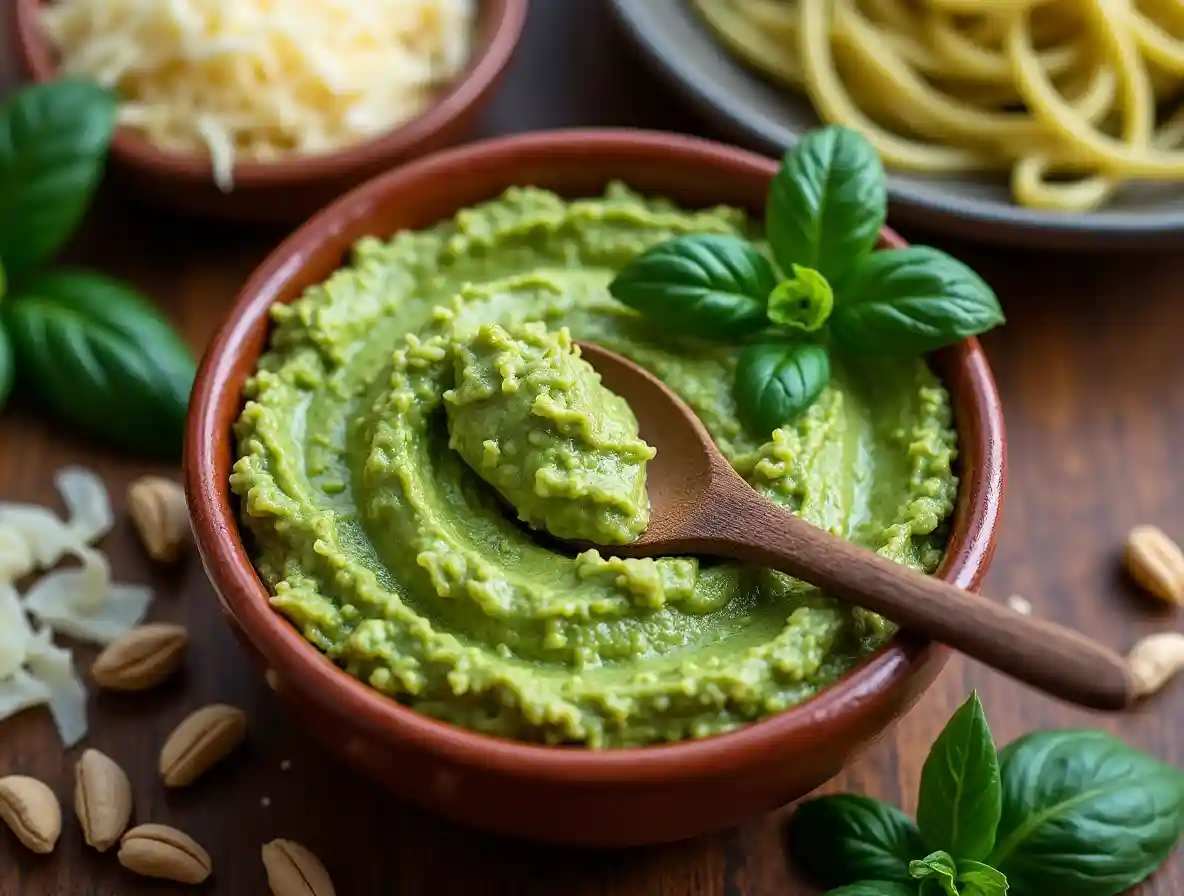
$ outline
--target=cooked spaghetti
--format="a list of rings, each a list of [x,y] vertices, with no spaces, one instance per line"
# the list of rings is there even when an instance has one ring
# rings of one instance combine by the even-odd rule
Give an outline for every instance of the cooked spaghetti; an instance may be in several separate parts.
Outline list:
[[[940,174],[1007,172],[1015,201],[1028,207],[1063,212],[1086,212],[1103,206],[1125,181],[1184,181],[1184,110],[1176,101],[1184,87],[1184,5],[1177,0],[691,0],[729,50],[774,80],[807,95],[824,121],[851,126],[866,135],[891,169]]]

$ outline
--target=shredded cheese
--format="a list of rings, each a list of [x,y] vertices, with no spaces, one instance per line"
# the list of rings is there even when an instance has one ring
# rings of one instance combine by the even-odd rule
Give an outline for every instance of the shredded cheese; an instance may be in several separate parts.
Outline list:
[[[90,78],[115,90],[121,99],[121,120],[164,150],[209,154],[216,181],[224,191],[232,188],[235,159],[261,161],[332,151],[394,129],[423,111],[442,86],[455,79],[470,62],[477,0],[55,0],[43,6],[43,27],[60,54],[65,72]]]

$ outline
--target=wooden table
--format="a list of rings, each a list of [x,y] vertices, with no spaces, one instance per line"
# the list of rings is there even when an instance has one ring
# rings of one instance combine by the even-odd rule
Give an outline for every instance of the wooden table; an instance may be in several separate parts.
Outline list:
[[[401,894],[668,894],[672,896],[790,896],[813,893],[787,865],[783,811],[697,842],[610,854],[539,848],[471,833],[399,804],[325,754],[287,715],[247,663],[219,616],[214,598],[195,557],[174,574],[153,570],[123,514],[104,544],[119,579],[150,582],[160,590],[152,617],[188,624],[196,646],[184,681],[157,694],[93,699],[89,744],[107,752],[129,769],[136,790],[136,818],[180,825],[213,855],[215,874],[203,891],[234,896],[266,892],[259,846],[277,835],[299,839],[324,858],[342,896]],[[986,590],[998,598],[1021,592],[1037,613],[1067,623],[1124,650],[1143,634],[1177,625],[1179,620],[1135,591],[1120,575],[1119,546],[1129,525],[1151,520],[1184,539],[1184,286],[1184,257],[1058,257],[945,245],[982,270],[1003,298],[1010,324],[985,340],[1004,400],[1010,433],[1010,486],[1002,538]],[[537,0],[516,66],[482,125],[483,134],[573,125],[635,125],[709,133],[703,123],[687,117],[615,34],[599,0]],[[106,194],[70,253],[74,260],[101,265],[153,294],[198,352],[210,337],[246,274],[278,240],[280,232],[231,232],[161,215]],[[1171,686],[1144,709],[1119,719],[1096,717],[1067,709],[972,663],[954,660],[915,710],[886,738],[826,789],[863,792],[913,809],[920,770],[929,744],[971,687],[979,690],[1000,743],[1036,727],[1104,726],[1169,762],[1184,763],[1184,680]],[[69,808],[76,751],[63,755],[46,712],[37,709],[0,726],[0,773],[25,772],[50,781],[67,807],[66,832],[52,857],[34,857],[0,833],[0,896],[126,896],[182,890],[140,882],[121,870],[114,858],[85,849]],[[86,444],[17,403],[0,418],[0,499],[57,503],[51,474],[64,464],[83,463],[104,475],[122,513],[126,484],[151,467]],[[189,792],[165,796],[155,773],[157,752],[168,731],[188,710],[210,701],[232,701],[247,710],[253,727],[249,748]],[[1139,896],[1178,896],[1184,892],[1184,857],[1176,854]]]

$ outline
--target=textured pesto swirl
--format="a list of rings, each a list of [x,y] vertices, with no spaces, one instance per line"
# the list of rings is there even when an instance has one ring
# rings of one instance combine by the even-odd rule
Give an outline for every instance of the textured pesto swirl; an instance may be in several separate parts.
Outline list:
[[[459,394],[456,353],[492,324],[511,331],[535,324],[601,343],[652,370],[691,405],[735,468],[761,493],[814,523],[916,568],[933,571],[941,557],[957,487],[949,395],[923,361],[836,365],[831,385],[801,418],[759,440],[742,431],[730,393],[735,347],[671,339],[610,298],[606,286],[623,263],[670,235],[705,232],[757,234],[738,209],[685,211],[614,186],[602,197],[569,202],[541,189],[516,189],[427,230],[359,242],[351,263],[290,305],[275,307],[272,343],[246,389],[247,402],[236,428],[240,455],[232,476],[255,561],[278,609],[346,671],[417,710],[470,728],[520,739],[604,746],[706,737],[805,700],[882,643],[892,630],[885,621],[776,572],[688,558],[617,559],[592,551],[574,555],[520,526],[480,475],[449,434],[446,393]],[[486,451],[479,429],[464,436]]]

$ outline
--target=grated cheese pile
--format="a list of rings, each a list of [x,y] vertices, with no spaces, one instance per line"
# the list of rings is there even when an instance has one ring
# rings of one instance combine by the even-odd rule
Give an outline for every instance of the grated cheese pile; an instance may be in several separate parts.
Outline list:
[[[441,87],[458,76],[469,63],[477,0],[54,0],[43,7],[43,27],[61,55],[65,72],[87,77],[115,90],[121,99],[121,120],[165,150],[209,154],[219,187],[231,190],[235,159],[267,161],[293,155],[311,155],[345,147],[397,127],[422,111]]]
[[[103,646],[138,625],[146,613],[154,593],[147,586],[113,583],[107,556],[91,546],[110,531],[114,521],[107,489],[96,474],[76,466],[60,470],[54,480],[68,510],[67,521],[40,505],[0,502],[0,722],[32,706],[47,705],[64,746],[71,747],[86,735],[86,690],[74,666],[72,651],[54,644],[54,633]],[[21,596],[15,585],[18,579],[46,570],[52,570],[36,579]],[[77,558],[80,565],[54,568],[65,557]]]

